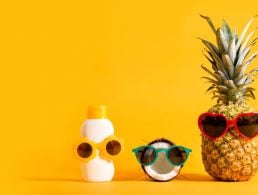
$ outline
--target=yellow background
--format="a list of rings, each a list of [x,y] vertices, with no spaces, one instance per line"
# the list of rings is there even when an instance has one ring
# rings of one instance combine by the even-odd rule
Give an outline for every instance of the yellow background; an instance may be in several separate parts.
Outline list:
[[[216,102],[210,100],[211,95],[204,93],[209,85],[199,78],[205,74],[199,66],[207,63],[201,52],[203,47],[197,37],[203,37],[214,41],[213,34],[205,21],[199,17],[199,14],[209,15],[217,26],[221,24],[223,17],[240,32],[247,21],[258,12],[258,2],[249,0],[240,2],[229,0],[214,1],[200,0],[194,1],[152,0],[102,0],[90,1],[2,1],[0,8],[0,41],[1,114],[1,178],[5,192],[10,194],[16,185],[18,193],[52,194],[114,194],[146,194],[177,192],[186,193],[196,189],[201,193],[223,192],[242,193],[255,191],[255,186],[258,180],[257,176],[250,181],[239,184],[215,182],[205,173],[201,160],[200,149],[201,140],[196,121],[199,114],[205,111]],[[116,173],[114,182],[102,184],[88,184],[81,181],[79,162],[73,156],[72,146],[80,136],[80,127],[86,116],[87,106],[93,104],[106,104],[109,111],[109,117],[114,123],[116,136],[124,138],[126,150],[115,163]],[[191,148],[193,151],[181,174],[177,179],[167,183],[150,182],[142,172],[131,151],[132,148],[161,137],[165,137],[178,144]],[[258,66],[258,61],[254,61],[252,67]],[[255,100],[249,102],[257,108]],[[257,19],[252,28],[258,25]],[[258,81],[253,86],[258,88]]]

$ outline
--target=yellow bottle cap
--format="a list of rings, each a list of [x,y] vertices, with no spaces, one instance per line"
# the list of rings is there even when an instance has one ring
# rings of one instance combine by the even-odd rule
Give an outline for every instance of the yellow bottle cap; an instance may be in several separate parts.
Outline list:
[[[102,105],[98,105],[100,106],[90,106],[88,107],[87,118],[90,119],[96,119],[105,118],[107,117],[106,106]]]

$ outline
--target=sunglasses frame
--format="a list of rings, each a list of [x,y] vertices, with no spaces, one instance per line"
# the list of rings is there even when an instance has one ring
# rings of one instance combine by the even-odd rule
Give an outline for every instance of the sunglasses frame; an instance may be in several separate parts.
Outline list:
[[[134,152],[137,160],[141,165],[145,166],[149,166],[155,164],[155,163],[158,159],[158,154],[161,152],[165,153],[166,159],[171,165],[177,166],[181,166],[185,163],[188,158],[190,152],[192,152],[192,150],[183,146],[180,146],[174,145],[168,148],[154,148],[153,146],[149,146],[149,145],[147,146],[141,146],[133,149],[132,152]],[[139,158],[138,160],[137,153],[138,155],[139,151],[143,149],[146,150],[146,148],[150,148],[152,149],[156,152],[156,156],[153,162],[146,164],[141,162]],[[174,148],[179,148],[183,149],[186,153],[186,159],[181,163],[174,163],[170,160],[168,156],[168,152]]]
[[[227,131],[233,126],[236,130],[238,134],[242,137],[246,139],[251,139],[258,135],[258,131],[254,136],[250,137],[249,137],[243,134],[238,127],[237,124],[238,119],[243,116],[250,116],[254,114],[258,115],[258,112],[255,112],[241,113],[238,115],[233,119],[227,119],[227,117],[223,114],[218,113],[204,112],[206,113],[202,113],[198,118],[198,124],[199,128],[203,135],[213,141],[220,137],[221,137],[226,134]],[[226,126],[224,131],[219,135],[215,137],[212,137],[207,134],[203,128],[203,125],[201,124],[202,120],[205,116],[209,116],[214,117],[219,116],[224,118],[226,122]]]
[[[100,156],[107,160],[114,160],[117,156],[123,152],[124,148],[124,144],[123,140],[113,135],[112,135],[108,137],[101,142],[100,143],[96,143],[91,141],[85,137],[81,138],[75,145],[74,152],[75,150],[75,156],[81,161],[85,163],[95,158],[97,154],[97,150],[99,150],[98,153]],[[89,157],[85,158],[79,156],[77,150],[79,145],[83,143],[86,143],[90,145],[92,149],[92,153]],[[116,141],[119,143],[120,143],[121,148],[120,152],[116,155],[112,155],[108,153],[106,148],[107,144],[111,141]]]

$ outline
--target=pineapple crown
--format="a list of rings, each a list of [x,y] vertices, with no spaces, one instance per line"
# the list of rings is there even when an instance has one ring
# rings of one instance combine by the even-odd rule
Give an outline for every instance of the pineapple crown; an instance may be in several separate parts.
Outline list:
[[[204,50],[204,55],[212,65],[212,71],[206,67],[202,65],[200,66],[212,77],[201,77],[208,81],[212,85],[206,90],[213,93],[212,99],[216,98],[218,102],[221,102],[227,104],[231,102],[235,103],[239,101],[244,101],[250,97],[255,99],[255,96],[253,92],[255,89],[249,86],[254,80],[258,68],[256,68],[245,74],[245,72],[250,63],[255,59],[258,53],[257,51],[250,55],[249,54],[252,47],[256,44],[257,38],[256,38],[250,42],[249,41],[256,29],[255,29],[245,36],[248,30],[255,17],[251,18],[246,25],[243,30],[239,37],[236,32],[236,30],[232,31],[226,21],[224,19],[221,28],[216,29],[210,18],[206,16],[201,15],[208,23],[214,33],[216,37],[217,46],[210,42],[201,38],[202,43],[207,47]],[[247,58],[248,54],[250,56]]]

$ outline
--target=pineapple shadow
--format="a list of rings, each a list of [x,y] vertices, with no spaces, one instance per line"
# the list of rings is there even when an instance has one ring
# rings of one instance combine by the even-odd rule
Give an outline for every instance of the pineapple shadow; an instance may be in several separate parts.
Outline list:
[[[202,174],[194,174],[188,173],[190,174],[181,174],[176,177],[175,180],[185,181],[200,182],[207,182],[211,181],[212,182],[217,181],[208,175]]]

